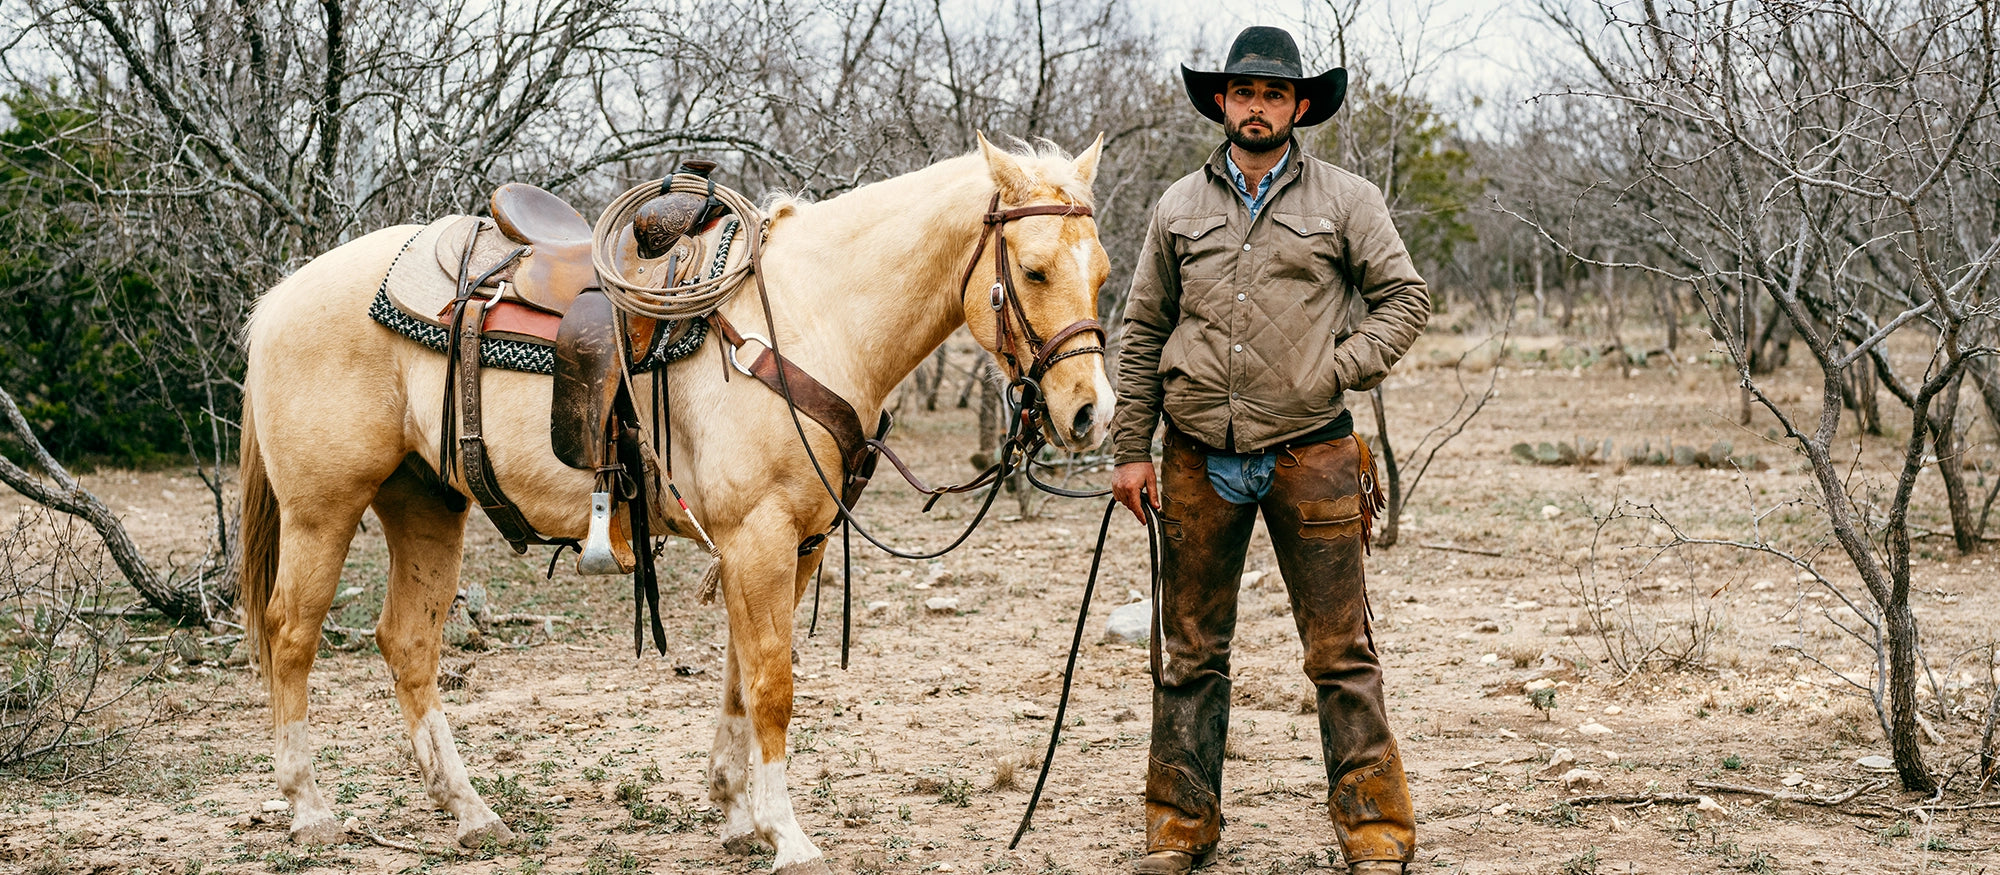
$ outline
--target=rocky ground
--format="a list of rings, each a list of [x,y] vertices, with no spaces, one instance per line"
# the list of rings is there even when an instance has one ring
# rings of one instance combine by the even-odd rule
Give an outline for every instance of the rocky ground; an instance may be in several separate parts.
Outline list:
[[[1887,753],[1872,711],[1848,680],[1869,683],[1873,654],[1828,622],[1858,618],[1836,595],[1770,559],[1726,547],[1656,548],[1676,531],[1707,538],[1768,537],[1810,556],[1865,609],[1865,597],[1825,539],[1799,459],[1767,438],[1768,416],[1738,426],[1732,375],[1703,357],[1633,369],[1548,338],[1520,339],[1506,357],[1475,353],[1463,375],[1445,367],[1466,344],[1449,335],[1422,345],[1386,387],[1393,442],[1405,453],[1459,401],[1458,378],[1499,395],[1422,475],[1395,547],[1374,549],[1369,572],[1378,643],[1421,825],[1417,873],[1987,872],[2000,856],[2000,797],[1975,795],[1977,731],[1992,689],[2000,597],[1991,554],[1960,558],[1943,538],[1919,539],[1915,604],[1934,671],[1923,695],[1931,766],[1955,778],[1931,809],[1866,764]],[[320,784],[353,823],[350,843],[316,850],[290,846],[272,778],[264,690],[248,669],[209,661],[144,687],[161,716],[111,770],[73,780],[0,773],[0,868],[34,872],[757,872],[770,858],[725,853],[702,781],[727,634],[722,609],[697,601],[701,557],[681,543],[665,557],[670,655],[632,657],[625,582],[540,574],[546,556],[514,557],[480,519],[465,573],[499,612],[555,614],[566,622],[492,628],[481,650],[450,648],[446,663],[466,679],[446,696],[461,749],[484,794],[524,838],[519,847],[460,853],[422,791],[381,662],[369,648],[324,651],[312,682]],[[829,576],[816,636],[805,636],[812,599],[800,607],[791,785],[803,824],[840,872],[1117,872],[1142,847],[1141,792],[1150,700],[1144,647],[1104,641],[1106,617],[1146,589],[1144,532],[1127,518],[1115,518],[1066,727],[1033,831],[1007,851],[1046,742],[1101,503],[1038,501],[1029,516],[1008,496],[971,544],[940,563],[904,563],[857,545],[851,668],[839,669],[839,586]],[[1225,792],[1229,823],[1212,872],[1264,873],[1336,869],[1317,734],[1281,581],[1260,532],[1243,586]],[[156,554],[197,552],[208,526],[202,489],[186,472],[103,472],[88,478]],[[1724,439],[1764,470],[1680,464],[1534,465],[1511,452],[1515,443],[1586,444],[1710,447]],[[966,471],[973,417],[946,409],[906,412],[894,440],[935,481]],[[863,510],[904,542],[935,542],[964,520],[964,503],[926,515],[898,484],[879,479]],[[383,589],[385,552],[371,520],[349,558],[338,625],[369,628]],[[1862,439],[1851,477],[1867,494],[1886,495],[1901,436]],[[1944,529],[1935,476],[1926,474],[1918,525]],[[1812,383],[1795,367],[1773,383],[1785,402],[1801,407]],[[1994,438],[1980,427],[1975,454],[1991,467]]]

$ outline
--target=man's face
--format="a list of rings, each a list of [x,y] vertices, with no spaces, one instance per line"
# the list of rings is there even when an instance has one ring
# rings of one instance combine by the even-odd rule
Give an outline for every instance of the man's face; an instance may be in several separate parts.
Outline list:
[[[1298,100],[1292,83],[1283,79],[1241,77],[1232,80],[1216,98],[1225,116],[1225,134],[1230,142],[1248,152],[1259,153],[1282,147],[1289,139],[1294,123],[1308,109],[1309,101]]]

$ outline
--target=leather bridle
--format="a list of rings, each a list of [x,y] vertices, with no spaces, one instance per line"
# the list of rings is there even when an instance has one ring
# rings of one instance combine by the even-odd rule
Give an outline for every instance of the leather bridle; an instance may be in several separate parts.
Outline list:
[[[1104,353],[1106,334],[1100,322],[1093,318],[1080,319],[1063,328],[1044,341],[1028,319],[1014,284],[1005,232],[1006,222],[1032,216],[1064,216],[1089,217],[1093,214],[1090,206],[1070,204],[1032,205],[1001,210],[1000,194],[996,192],[983,218],[984,228],[961,282],[961,301],[968,295],[970,279],[985,251],[989,236],[995,240],[995,279],[989,290],[990,303],[996,318],[996,354],[1004,359],[1015,376],[1024,376],[1037,384],[1053,365],[1070,357]],[[1029,366],[1023,370],[1015,354],[1014,324],[1017,320],[1033,357]],[[1063,343],[1086,332],[1097,334],[1098,344],[1057,352]]]

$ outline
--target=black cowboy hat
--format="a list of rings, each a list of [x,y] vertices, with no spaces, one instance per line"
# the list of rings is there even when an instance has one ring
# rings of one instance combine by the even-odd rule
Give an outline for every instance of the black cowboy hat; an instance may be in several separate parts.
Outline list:
[[[1223,71],[1196,71],[1183,64],[1181,68],[1188,97],[1202,115],[1218,123],[1225,123],[1225,116],[1213,97],[1223,92],[1230,80],[1240,77],[1283,78],[1293,83],[1298,98],[1311,101],[1307,111],[1294,125],[1298,127],[1309,127],[1326,121],[1341,106],[1347,86],[1347,71],[1338,67],[1315,77],[1305,77],[1297,45],[1287,31],[1274,27],[1252,26],[1240,32],[1229,52]]]

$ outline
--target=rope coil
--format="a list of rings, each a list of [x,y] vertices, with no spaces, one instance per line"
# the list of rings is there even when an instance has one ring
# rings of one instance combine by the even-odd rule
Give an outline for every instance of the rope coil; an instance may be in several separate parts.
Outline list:
[[[755,269],[755,258],[746,258],[715,275],[668,289],[650,288],[627,281],[614,264],[619,231],[631,225],[640,208],[649,200],[667,193],[685,193],[708,196],[712,182],[694,174],[676,174],[672,177],[644,182],[624,192],[609,204],[593,229],[592,257],[602,290],[618,309],[633,314],[668,321],[703,318],[728,303]],[[760,246],[768,221],[752,201],[735,190],[718,184],[712,186],[715,199],[744,221],[735,233],[757,234],[750,242],[752,254]]]

